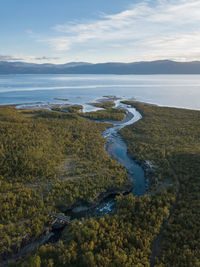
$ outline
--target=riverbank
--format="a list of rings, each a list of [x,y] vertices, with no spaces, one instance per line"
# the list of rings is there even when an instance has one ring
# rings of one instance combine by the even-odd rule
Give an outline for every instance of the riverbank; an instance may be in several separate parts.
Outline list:
[[[199,222],[198,224],[199,211],[198,206],[200,202],[199,173],[200,173],[199,166],[200,160],[199,153],[200,149],[199,145],[200,123],[200,112],[192,110],[155,106],[135,101],[127,102],[138,109],[143,115],[143,119],[137,124],[133,126],[129,126],[121,131],[122,136],[126,141],[128,146],[128,150],[131,156],[139,161],[150,160],[152,164],[157,166],[154,169],[154,175],[151,186],[150,193],[154,198],[160,194],[165,195],[171,205],[170,209],[166,212],[166,219],[163,223],[157,236],[152,244],[152,253],[150,259],[151,266],[163,265],[176,266],[198,266],[199,262],[199,252],[200,250],[198,234]],[[195,242],[192,236],[195,236]]]
[[[132,191],[132,185],[128,185],[122,190],[110,190],[103,192],[99,193],[96,199],[92,201],[87,200],[76,202],[74,205],[66,207],[65,206],[58,208],[67,215],[71,217],[72,221],[76,218],[89,218],[95,216],[104,216],[108,213],[114,211],[115,207],[114,202],[115,204],[115,197],[121,194],[126,195]],[[106,147],[108,147],[112,139],[112,143],[116,143],[115,145],[119,145],[118,135],[117,134],[118,130],[124,127],[128,124],[133,122],[134,115],[132,109],[128,110],[129,107],[124,105],[123,108],[126,109],[126,117],[120,122],[114,123],[113,126],[106,130],[107,138],[108,138]],[[51,240],[55,242],[54,231],[54,226],[50,226],[43,234],[39,239],[37,239],[32,243],[24,247],[21,252],[14,256],[16,259],[25,255],[27,250],[29,252],[39,246]],[[130,171],[131,166],[130,157],[129,160],[129,165],[127,170],[129,178],[133,183],[133,172]],[[124,150],[123,152],[124,156],[124,161],[126,161],[126,147],[125,143],[121,140],[120,141],[124,146],[120,148]],[[56,228],[56,233],[60,228],[60,232],[63,228],[62,224]],[[112,153],[115,153],[114,148]],[[108,134],[109,131],[112,134]],[[103,137],[105,134],[103,132]],[[107,150],[110,151],[110,148]],[[138,193],[139,195],[142,193]]]
[[[74,113],[54,112],[46,110],[33,110],[15,109],[14,107],[0,106],[0,126],[1,130],[0,141],[4,145],[0,147],[0,152],[2,156],[0,159],[0,181],[1,185],[0,200],[0,235],[1,239],[0,250],[1,260],[5,259],[5,253],[11,255],[15,251],[19,251],[24,245],[24,241],[26,238],[26,244],[33,241],[43,233],[44,227],[48,227],[49,218],[48,213],[59,213],[58,207],[69,206],[80,200],[87,199],[91,202],[96,199],[100,192],[105,192],[111,189],[119,191],[125,188],[129,181],[123,167],[109,157],[105,151],[105,140],[100,134],[106,129],[108,125],[87,121]],[[15,160],[12,159],[15,154]]]
[[[133,102],[132,105],[142,112],[143,117],[140,121],[137,113],[134,108],[134,119],[138,118],[137,123],[130,125],[120,131],[127,145],[129,155],[140,162],[144,162],[149,168],[153,168],[154,172],[154,193],[138,197],[131,194],[124,196],[118,196],[116,200],[117,213],[100,217],[76,219],[69,227],[65,227],[57,244],[46,244],[21,261],[19,265],[23,263],[29,265],[39,261],[44,265],[50,264],[61,266],[65,264],[76,266],[80,264],[87,266],[109,265],[111,263],[115,266],[125,266],[150,265],[150,260],[152,265],[187,266],[198,266],[200,249],[198,236],[199,222],[199,183],[200,149],[199,145],[200,127],[200,112],[147,105],[143,103]],[[103,136],[117,138],[121,144],[120,135],[116,134],[122,125],[113,125],[110,130],[105,128],[100,133],[105,130]],[[122,154],[120,145],[112,147],[117,156]],[[174,173],[180,178],[181,190],[177,199],[178,185]],[[99,178],[100,182],[104,177],[101,168],[105,167],[106,161],[97,171],[102,173]],[[154,255],[153,248],[159,238],[159,248]],[[123,169],[119,169],[108,177],[114,177],[113,183],[116,176]],[[101,139],[104,152],[105,139]],[[76,188],[83,181],[79,178]],[[114,171],[118,164],[110,168]],[[62,194],[61,189],[57,195]],[[79,165],[82,170],[84,165]],[[109,208],[109,203],[104,206]],[[93,158],[89,163],[93,164]],[[92,122],[91,126],[96,124]]]

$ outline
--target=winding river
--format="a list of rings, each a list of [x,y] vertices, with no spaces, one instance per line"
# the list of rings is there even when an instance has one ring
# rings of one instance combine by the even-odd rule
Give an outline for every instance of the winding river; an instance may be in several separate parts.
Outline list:
[[[117,102],[115,107],[119,107],[125,109],[127,113],[126,117],[123,121],[119,122],[115,122],[114,125],[103,132],[103,137],[107,138],[106,150],[109,155],[115,159],[120,163],[125,166],[126,169],[129,177],[133,183],[133,188],[132,193],[135,195],[139,195],[137,196],[144,195],[146,192],[146,181],[144,173],[144,171],[141,166],[137,164],[134,160],[130,158],[127,152],[127,148],[126,144],[119,133],[119,131],[123,128],[136,122],[142,118],[141,114],[134,108],[128,105],[122,104]]]
[[[105,149],[109,156],[113,158],[123,165],[126,168],[129,179],[132,181],[133,185],[132,193],[135,195],[141,196],[146,193],[146,189],[148,185],[148,181],[145,177],[144,169],[130,157],[127,152],[127,146],[119,133],[121,129],[136,122],[142,118],[142,116],[134,107],[124,104],[120,103],[120,99],[115,102],[115,108],[120,108],[126,110],[126,117],[121,121],[103,121],[107,123],[112,123],[112,126],[104,131],[102,134],[103,137],[107,139],[106,145]],[[64,213],[68,216],[70,216],[71,220],[78,218],[99,216],[103,216],[113,211],[115,207],[115,199],[116,195],[112,195],[102,201],[99,205],[94,208],[88,210],[87,207],[82,206],[77,213],[77,209],[73,211],[74,210]]]
[[[107,139],[106,146],[106,151],[108,155],[116,160],[123,165],[124,165],[127,171],[129,179],[132,181],[133,185],[132,194],[140,196],[146,194],[146,188],[147,186],[144,171],[140,165],[130,158],[127,152],[127,148],[126,144],[119,133],[121,129],[136,122],[142,118],[141,114],[134,108],[128,105],[123,104],[117,101],[115,106],[126,110],[126,116],[123,120],[119,122],[107,121],[113,125],[102,133],[103,137]],[[93,208],[88,209],[87,207],[77,207],[76,210],[72,210],[65,212],[65,215],[70,216],[72,222],[75,218],[87,218],[97,216],[104,216],[109,213],[115,210],[115,199],[116,195],[114,194],[106,198],[99,204]],[[12,256],[7,258],[7,260],[3,262],[3,266],[7,266],[8,260],[16,260],[24,256],[43,244],[50,242],[54,243],[58,241],[62,232],[63,227],[56,230],[54,230],[29,244],[23,248],[20,252]]]

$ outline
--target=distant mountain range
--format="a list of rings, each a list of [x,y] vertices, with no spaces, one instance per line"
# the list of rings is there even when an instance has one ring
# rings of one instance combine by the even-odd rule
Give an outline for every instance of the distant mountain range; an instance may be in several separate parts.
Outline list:
[[[123,63],[102,63],[94,64],[83,62],[73,62],[65,64],[58,64],[60,65],[52,64],[39,64],[20,62],[12,62],[0,61],[0,74],[200,74],[200,61],[186,62],[178,62],[167,60],[159,60],[157,61],[145,62]]]

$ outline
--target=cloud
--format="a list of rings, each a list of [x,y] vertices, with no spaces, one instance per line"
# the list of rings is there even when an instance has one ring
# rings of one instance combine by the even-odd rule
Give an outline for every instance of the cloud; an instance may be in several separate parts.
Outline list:
[[[13,62],[19,61],[30,62],[44,61],[45,63],[45,61],[58,60],[59,58],[60,57],[55,57],[43,56],[39,57],[35,56],[26,56],[20,57],[8,55],[0,55],[0,61]]]
[[[34,57],[35,60],[42,61],[40,60],[44,61],[42,60],[46,61],[55,60],[59,59],[59,57],[51,57],[47,56],[43,56],[41,57]]]
[[[51,28],[52,32],[51,36],[44,36],[41,38],[35,37],[38,42],[46,43],[53,51],[66,51],[70,54],[77,54],[83,58],[87,55],[87,51],[96,50],[98,54],[95,59],[117,60],[122,59],[129,61],[138,60],[169,58],[172,59],[183,58],[192,59],[196,57],[200,60],[200,46],[198,46],[200,34],[200,0],[142,0],[138,3],[132,5],[127,9],[115,14],[100,14],[96,20],[82,20],[70,21],[65,24],[58,24]],[[105,55],[103,59],[102,55]]]
[[[0,55],[0,61],[8,61],[6,62],[14,61],[18,61],[23,60],[23,58],[11,56],[9,55]]]
[[[59,36],[61,37],[54,38],[44,39],[40,39],[36,41],[43,43],[47,43],[53,50],[58,51],[63,51],[70,50],[71,46],[73,43],[73,39],[72,37],[70,38],[63,36]]]

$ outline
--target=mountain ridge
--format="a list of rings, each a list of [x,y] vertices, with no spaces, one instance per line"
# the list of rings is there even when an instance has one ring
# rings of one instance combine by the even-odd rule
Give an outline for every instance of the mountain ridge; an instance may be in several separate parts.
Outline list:
[[[41,63],[43,64],[20,62],[22,61],[14,62],[0,61],[0,74],[122,74],[126,75],[133,74],[200,74],[200,61],[183,62],[179,62],[170,60],[157,60],[155,61],[143,61],[127,63],[115,62],[98,63],[78,62],[71,62],[63,64]]]

